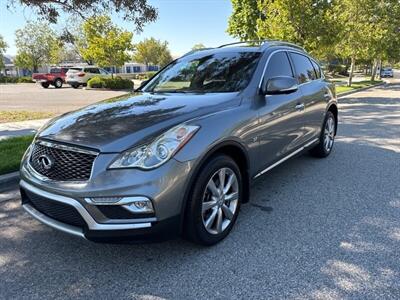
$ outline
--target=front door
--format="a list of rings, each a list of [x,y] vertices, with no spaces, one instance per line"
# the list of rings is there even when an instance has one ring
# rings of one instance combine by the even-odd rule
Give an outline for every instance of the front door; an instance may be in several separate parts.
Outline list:
[[[304,133],[303,122],[304,106],[302,92],[298,90],[289,94],[260,96],[258,109],[259,121],[258,129],[259,149],[257,158],[260,163],[259,171],[272,164],[288,154],[300,146],[304,141]],[[294,76],[294,74],[289,60],[286,51],[279,51],[272,54],[267,66],[263,80],[267,80],[274,77],[281,76]]]

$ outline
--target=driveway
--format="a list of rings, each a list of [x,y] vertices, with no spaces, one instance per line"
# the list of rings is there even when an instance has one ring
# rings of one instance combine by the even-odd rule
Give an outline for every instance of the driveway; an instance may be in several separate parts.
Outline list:
[[[96,244],[65,235],[40,224],[21,210],[18,197],[11,193],[0,201],[0,294],[3,299],[17,298],[40,299],[50,298],[153,299],[262,299],[400,299],[400,83],[376,88],[340,99],[340,124],[337,141],[332,155],[326,159],[315,159],[306,154],[289,161],[266,174],[254,184],[250,204],[243,205],[236,226],[228,238],[212,248],[199,247],[181,240],[141,245],[124,245]]]
[[[66,86],[60,89],[56,89],[52,87],[45,89],[38,85],[34,84],[0,84],[0,111],[14,111],[18,110],[23,111],[33,111],[52,112],[58,114],[64,113],[95,102],[126,94],[126,92],[116,91],[109,91],[87,90],[81,88],[76,89]]]

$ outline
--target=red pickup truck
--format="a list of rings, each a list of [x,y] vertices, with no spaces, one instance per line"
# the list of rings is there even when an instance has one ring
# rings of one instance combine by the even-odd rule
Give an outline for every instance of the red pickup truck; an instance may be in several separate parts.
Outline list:
[[[65,83],[66,74],[68,70],[68,68],[62,67],[58,67],[54,68],[51,68],[49,73],[34,73],[32,76],[32,80],[38,82],[36,83],[40,83],[43,88],[47,88],[51,85],[52,85],[56,88],[61,88],[63,84],[64,83]]]

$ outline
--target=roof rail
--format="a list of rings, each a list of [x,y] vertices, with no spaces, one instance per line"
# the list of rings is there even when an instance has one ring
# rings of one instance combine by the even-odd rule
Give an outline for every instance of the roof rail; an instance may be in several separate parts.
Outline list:
[[[183,55],[182,56],[182,57],[185,56],[201,51],[213,49],[215,48],[206,47],[208,48],[203,48],[192,50],[188,52]]]
[[[249,40],[251,41],[246,41],[236,42],[225,44],[219,46],[216,48],[221,48],[230,46],[240,44],[245,44],[245,43],[249,44],[254,43],[258,43],[260,45],[266,41],[262,40]]]
[[[302,47],[296,44],[289,42],[282,41],[278,40],[266,40],[264,44],[262,45],[262,49],[264,49],[271,46],[286,46],[296,48],[301,50],[305,52],[307,51]]]
[[[306,52],[306,50],[302,47],[296,44],[289,42],[282,41],[278,40],[249,40],[251,41],[246,41],[236,42],[225,44],[218,47],[216,48],[221,48],[234,45],[243,44],[250,44],[254,43],[259,45],[262,50],[266,49],[267,47],[274,46],[286,46],[296,48]]]

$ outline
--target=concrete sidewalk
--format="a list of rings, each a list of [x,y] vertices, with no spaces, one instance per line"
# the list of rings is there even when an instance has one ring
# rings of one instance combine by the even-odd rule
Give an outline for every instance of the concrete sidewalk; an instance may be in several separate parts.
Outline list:
[[[33,120],[16,122],[4,123],[0,124],[0,140],[3,140],[12,137],[34,134],[35,134],[38,129],[46,123],[46,122],[51,119],[42,119],[38,120]]]

